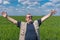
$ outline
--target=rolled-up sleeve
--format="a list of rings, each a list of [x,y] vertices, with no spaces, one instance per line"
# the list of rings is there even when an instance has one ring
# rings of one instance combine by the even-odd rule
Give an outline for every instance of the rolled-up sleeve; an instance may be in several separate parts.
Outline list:
[[[17,23],[17,27],[19,27],[20,29],[21,21],[18,21]]]
[[[41,19],[38,19],[38,22],[39,26],[40,26],[42,22],[41,23]]]

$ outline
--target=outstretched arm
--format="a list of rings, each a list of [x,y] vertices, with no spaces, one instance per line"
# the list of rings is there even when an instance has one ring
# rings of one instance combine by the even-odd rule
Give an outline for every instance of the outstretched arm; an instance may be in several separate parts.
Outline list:
[[[57,12],[55,10],[51,10],[51,12],[45,16],[41,18],[41,22],[45,21],[45,20]]]
[[[15,24],[17,24],[17,21],[14,19],[8,16],[6,12],[2,12],[2,16],[5,18],[6,18],[10,21]]]

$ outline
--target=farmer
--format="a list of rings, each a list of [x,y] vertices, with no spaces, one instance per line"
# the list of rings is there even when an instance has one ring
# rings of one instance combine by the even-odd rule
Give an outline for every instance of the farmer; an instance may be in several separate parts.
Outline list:
[[[17,25],[18,28],[19,26],[20,30],[19,40],[40,40],[39,37],[38,31],[39,27],[41,24],[43,22],[48,18],[54,14],[55,14],[56,11],[55,10],[51,10],[51,12],[45,16],[37,20],[33,21],[32,19],[32,15],[31,14],[27,14],[26,17],[26,22],[18,21],[8,16],[6,12],[2,12],[2,16],[7,19],[13,23]]]

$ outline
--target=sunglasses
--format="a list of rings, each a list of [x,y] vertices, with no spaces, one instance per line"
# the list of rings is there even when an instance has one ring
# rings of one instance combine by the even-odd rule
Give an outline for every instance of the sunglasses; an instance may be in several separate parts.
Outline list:
[[[25,18],[32,18],[32,16],[27,16],[29,17],[25,16],[27,17]]]

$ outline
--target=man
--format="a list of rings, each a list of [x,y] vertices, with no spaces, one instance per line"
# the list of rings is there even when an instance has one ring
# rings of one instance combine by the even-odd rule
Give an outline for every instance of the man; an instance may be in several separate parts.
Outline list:
[[[2,12],[2,16],[4,17],[13,23],[17,25],[18,28],[19,26],[20,30],[19,40],[39,40],[39,36],[38,31],[39,27],[43,21],[50,17],[51,15],[55,14],[56,11],[55,10],[51,10],[51,12],[45,16],[37,20],[33,21],[32,22],[32,18],[31,14],[27,14],[26,17],[26,22],[21,22],[20,20],[20,22],[8,16],[6,12]]]

